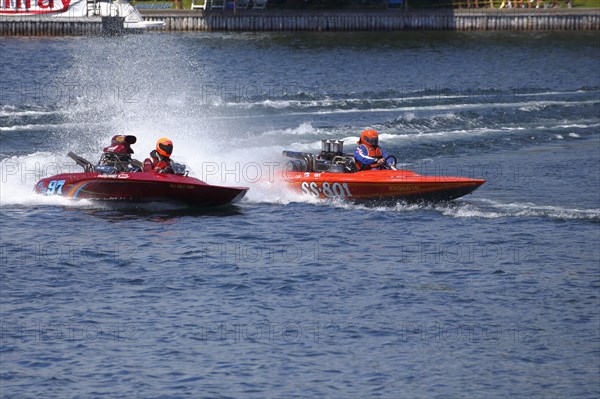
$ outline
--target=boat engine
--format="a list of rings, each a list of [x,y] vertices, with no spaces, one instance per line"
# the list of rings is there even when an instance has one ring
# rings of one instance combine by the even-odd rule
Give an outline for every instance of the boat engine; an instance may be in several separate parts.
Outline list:
[[[356,171],[355,163],[353,155],[343,153],[343,140],[322,140],[322,152],[317,156],[316,163],[316,170],[337,173],[352,173]]]
[[[321,140],[322,148],[320,153],[317,158],[331,161],[335,156],[343,155],[343,141],[339,140]]]
[[[312,154],[288,151],[283,151],[283,155],[295,159],[288,161],[288,168],[292,171],[315,172],[346,173],[352,173],[357,171],[353,154],[343,154],[343,141],[339,140],[321,140],[322,146],[321,152],[316,157]]]

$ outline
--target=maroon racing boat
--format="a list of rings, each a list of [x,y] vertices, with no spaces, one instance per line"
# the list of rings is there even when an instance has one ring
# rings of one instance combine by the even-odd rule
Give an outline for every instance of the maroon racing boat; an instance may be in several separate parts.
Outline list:
[[[117,171],[113,168],[95,165],[72,153],[67,154],[85,169],[83,173],[64,173],[42,179],[35,185],[35,192],[46,195],[59,195],[70,198],[109,201],[154,202],[178,202],[197,207],[210,207],[230,204],[241,200],[247,192],[248,187],[230,187],[210,185],[196,178],[188,177],[186,172],[165,173],[134,171]]]

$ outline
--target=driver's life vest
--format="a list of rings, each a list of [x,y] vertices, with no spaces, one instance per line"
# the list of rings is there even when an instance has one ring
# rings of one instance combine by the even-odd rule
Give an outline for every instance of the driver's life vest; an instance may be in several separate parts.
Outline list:
[[[143,164],[143,171],[146,172],[154,171],[163,172],[167,171],[172,162],[170,158],[164,157],[159,154],[155,149],[150,153],[150,157],[146,159]],[[169,171],[165,173],[172,173],[172,171]]]
[[[356,165],[357,170],[369,170],[373,168],[372,164],[377,160],[383,157],[383,154],[379,146],[375,148],[371,147],[370,148],[363,144],[360,144],[356,151],[359,155],[359,157],[355,157]],[[365,161],[368,158],[373,158],[376,160],[370,164],[364,163],[359,160],[360,158],[364,158]]]

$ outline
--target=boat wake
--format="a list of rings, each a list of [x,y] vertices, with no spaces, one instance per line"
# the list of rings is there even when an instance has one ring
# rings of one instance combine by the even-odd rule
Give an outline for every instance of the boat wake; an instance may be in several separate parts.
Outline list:
[[[335,199],[322,203],[336,208],[348,210],[358,210],[372,212],[384,212],[406,214],[421,212],[435,212],[448,217],[463,218],[498,219],[523,218],[543,218],[567,221],[572,220],[588,221],[595,223],[600,222],[600,209],[582,209],[553,206],[539,205],[531,203],[512,203],[508,204],[486,199],[475,198],[437,203],[410,203],[398,202],[394,204],[379,204],[375,202],[370,204],[355,204]]]
[[[504,203],[487,199],[479,199],[480,206],[484,211],[481,217],[538,217],[562,220],[580,220],[594,222],[600,222],[600,209],[587,209],[571,208],[547,205],[539,205],[532,203]],[[471,216],[467,208],[463,212],[465,217]],[[490,209],[494,211],[485,211],[485,209]],[[475,213],[479,210],[472,210]],[[459,214],[456,216],[463,216]]]
[[[80,201],[74,201],[68,198],[57,196],[47,196],[36,194],[33,189],[36,183],[39,179],[60,173],[67,173],[75,171],[78,167],[72,162],[67,161],[68,158],[62,159],[55,154],[48,152],[38,152],[24,156],[16,156],[5,158],[0,161],[0,170],[1,174],[0,189],[0,203],[4,206],[12,206],[17,205],[26,206],[53,205],[75,207],[88,207],[93,206],[92,202],[86,200]]]

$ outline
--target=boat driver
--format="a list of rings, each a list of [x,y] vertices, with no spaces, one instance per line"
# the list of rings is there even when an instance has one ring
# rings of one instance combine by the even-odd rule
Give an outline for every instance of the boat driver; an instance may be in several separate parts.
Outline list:
[[[368,129],[363,131],[358,142],[357,141],[358,146],[355,151],[354,155],[357,171],[366,170],[376,170],[385,169],[386,159],[388,155],[378,146],[378,133],[374,130]],[[391,166],[394,162],[390,159],[388,159],[386,164]]]
[[[131,156],[134,152],[131,146],[133,144],[137,141],[136,137],[131,135],[114,135],[111,139],[111,144],[103,149],[103,153],[98,164],[97,169],[101,172],[107,172],[138,171],[141,169],[138,166],[134,165]]]
[[[170,157],[173,150],[173,142],[167,138],[160,138],[156,144],[156,149],[150,152],[150,157],[145,159],[144,164],[144,172],[154,171],[160,173],[174,173],[174,172],[171,166],[172,161]]]

